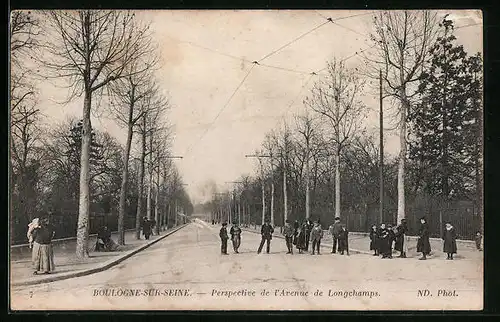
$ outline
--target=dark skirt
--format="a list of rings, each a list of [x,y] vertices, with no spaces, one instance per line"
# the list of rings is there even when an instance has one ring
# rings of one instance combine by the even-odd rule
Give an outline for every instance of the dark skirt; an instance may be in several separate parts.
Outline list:
[[[450,253],[454,254],[457,253],[457,247],[456,240],[454,239],[445,239],[444,242],[443,247],[443,251],[446,253]]]
[[[426,254],[430,254],[431,250],[430,242],[428,237],[419,237],[418,241],[417,242],[417,252],[420,252]]]
[[[50,272],[55,270],[54,260],[53,249],[51,244],[39,244],[36,242],[33,243],[32,257],[33,267],[35,271]]]

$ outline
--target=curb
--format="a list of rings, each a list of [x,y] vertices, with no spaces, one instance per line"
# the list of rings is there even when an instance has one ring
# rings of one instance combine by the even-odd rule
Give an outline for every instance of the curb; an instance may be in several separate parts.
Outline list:
[[[118,264],[134,255],[143,250],[153,245],[174,233],[187,226],[189,223],[177,227],[173,229],[165,235],[158,238],[148,243],[126,253],[122,255],[101,264],[96,267],[72,272],[69,272],[65,274],[50,276],[46,278],[34,280],[24,280],[17,282],[11,283],[11,287],[16,286],[24,286],[48,283],[61,280],[84,276],[89,275],[106,270]]]
[[[357,253],[361,254],[372,255],[373,253],[371,252],[360,250],[349,248],[349,252],[352,253]],[[252,233],[258,234],[260,233],[246,228],[242,228],[243,231],[251,232]],[[333,244],[321,244],[320,247],[329,247],[329,248],[333,247]],[[284,237],[280,235],[273,235],[273,237],[284,239]]]

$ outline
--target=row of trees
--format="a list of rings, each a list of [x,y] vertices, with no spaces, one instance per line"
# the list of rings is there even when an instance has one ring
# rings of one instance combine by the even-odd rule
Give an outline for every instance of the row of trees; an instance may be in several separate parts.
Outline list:
[[[138,237],[142,216],[155,217],[156,223],[163,224],[168,220],[167,214],[173,213],[176,222],[178,208],[189,212],[192,206],[170,155],[172,137],[166,114],[169,108],[168,100],[154,77],[159,65],[160,53],[152,38],[148,25],[129,12],[96,10],[79,11],[52,11],[39,14],[23,11],[12,12],[11,21],[11,167],[11,200],[13,221],[28,221],[39,211],[50,210],[57,213],[78,213],[78,221],[75,228],[77,239],[77,256],[87,258],[91,208],[98,212],[117,212],[118,243],[124,245],[125,218],[133,213]],[[83,96],[82,120],[70,120],[51,130],[43,129],[42,115],[37,106],[36,84],[40,81],[52,81],[69,90],[66,103]],[[95,130],[91,123],[91,116],[102,104],[106,112],[127,132],[124,146],[108,133]]]
[[[482,63],[480,54],[468,55],[453,34],[453,22],[445,17],[441,20],[433,11],[393,11],[377,13],[373,22],[373,51],[365,55],[362,65],[357,68],[348,68],[343,61],[334,60],[326,66],[327,75],[318,80],[304,100],[305,114],[295,116],[294,122],[283,124],[280,129],[270,131],[258,154],[262,166],[257,169],[258,177],[241,177],[235,191],[215,195],[210,207],[215,217],[226,221],[232,205],[232,214],[242,212],[245,223],[259,223],[264,220],[264,215],[273,222],[281,225],[286,218],[299,219],[314,217],[328,223],[335,217],[355,217],[350,219],[356,229],[367,230],[370,224],[382,221],[395,223],[406,217],[408,212],[415,216],[432,214],[434,209],[452,210],[465,205],[482,213],[482,141]],[[369,111],[362,98],[373,94],[370,87],[380,82],[381,98],[392,101],[392,121],[399,133],[400,151],[397,156],[385,155],[381,164],[379,136],[366,128],[364,121]],[[380,205],[380,172],[382,168],[384,219],[375,214]],[[271,195],[261,212],[263,188],[265,195]],[[468,227],[479,230],[483,227]]]

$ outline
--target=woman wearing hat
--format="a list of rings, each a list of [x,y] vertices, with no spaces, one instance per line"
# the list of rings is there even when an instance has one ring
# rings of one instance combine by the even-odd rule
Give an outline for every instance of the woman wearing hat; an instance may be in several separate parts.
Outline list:
[[[425,217],[422,217],[420,220],[419,236],[417,243],[417,252],[421,252],[422,256],[419,260],[426,260],[426,256],[430,254],[431,250],[431,248],[429,238],[429,230],[427,222]]]
[[[451,223],[447,222],[446,225],[443,235],[444,244],[443,245],[443,251],[448,254],[447,255],[447,260],[453,260],[453,254],[457,254],[456,234],[455,229],[452,225]]]

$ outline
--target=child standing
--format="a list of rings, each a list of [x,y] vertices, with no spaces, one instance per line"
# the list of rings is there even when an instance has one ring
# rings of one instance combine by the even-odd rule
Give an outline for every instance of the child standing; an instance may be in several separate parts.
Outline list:
[[[455,228],[450,224],[452,223],[446,223],[445,232],[444,230],[443,238],[444,242],[443,247],[443,251],[448,254],[447,255],[447,260],[453,260],[453,256],[457,251],[456,239],[456,235]]]
[[[372,250],[374,251],[374,255],[372,256],[377,256],[379,255],[378,246],[378,235],[377,226],[375,225],[373,225],[371,229],[369,237],[370,237],[370,250]]]

